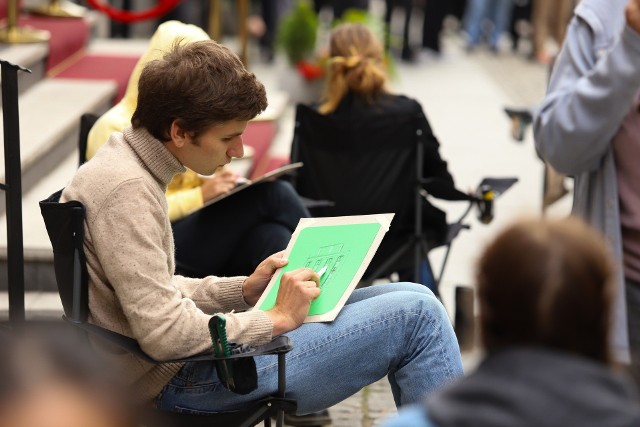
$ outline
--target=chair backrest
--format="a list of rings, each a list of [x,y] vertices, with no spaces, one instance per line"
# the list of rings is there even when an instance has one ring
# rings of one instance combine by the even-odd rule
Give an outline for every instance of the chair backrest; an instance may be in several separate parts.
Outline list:
[[[53,249],[54,257],[54,267],[58,289],[65,315],[68,319],[77,322],[86,322],[88,315],[88,274],[83,246],[85,207],[78,201],[71,201],[64,203],[58,203],[63,190],[60,190],[39,203],[41,211]]]
[[[310,199],[334,201],[334,206],[311,209],[314,216],[333,216],[396,213],[391,226],[365,273],[365,280],[409,267],[415,263],[409,255],[402,256],[409,238],[416,235],[425,240],[425,245],[431,247],[438,246],[440,238],[433,239],[425,234],[432,231],[422,228],[425,219],[424,200],[420,193],[423,170],[423,147],[427,123],[421,109],[409,107],[391,112],[373,109],[349,116],[341,114],[322,115],[306,105],[299,104],[297,108],[295,132],[291,155],[292,161],[305,163],[294,176],[293,183],[300,196]],[[432,224],[436,228],[446,227],[446,219],[443,212],[441,224]]]
[[[335,206],[323,208],[318,214],[322,216],[368,214],[396,212],[394,223],[413,212],[414,197],[419,180],[422,175],[421,156],[418,155],[424,132],[422,112],[412,112],[408,114],[383,114],[361,118],[345,117],[338,115],[321,115],[308,106],[300,104],[297,108],[295,133],[291,156],[294,162],[302,161],[304,165],[295,176],[294,185],[301,196],[313,199],[332,200]]]
[[[83,113],[80,118],[79,137],[78,141],[79,161],[79,166],[86,162],[86,156],[88,139],[88,135],[91,129],[100,116],[92,113]]]

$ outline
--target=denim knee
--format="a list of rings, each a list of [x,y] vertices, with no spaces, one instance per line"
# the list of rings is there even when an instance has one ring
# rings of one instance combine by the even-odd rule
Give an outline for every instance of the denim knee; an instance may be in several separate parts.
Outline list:
[[[411,282],[398,282],[393,285],[399,287],[399,290],[403,290],[420,293],[425,294],[437,299],[435,295],[431,289],[426,286],[422,284]]]

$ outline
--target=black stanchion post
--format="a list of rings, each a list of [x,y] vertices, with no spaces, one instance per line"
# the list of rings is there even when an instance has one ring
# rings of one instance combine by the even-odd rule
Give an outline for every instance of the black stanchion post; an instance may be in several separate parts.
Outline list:
[[[475,334],[476,336],[475,325],[474,298],[474,289],[470,287],[460,286],[456,286],[455,291],[455,306],[454,329],[458,338],[459,346],[461,351],[472,351],[475,345]]]
[[[9,300],[9,319],[12,323],[25,321],[24,289],[24,264],[23,245],[21,177],[20,145],[18,99],[18,86],[17,75],[18,71],[25,71],[31,73],[28,69],[0,60],[1,74],[2,103],[4,132],[5,176],[4,188],[6,200],[7,255],[8,288]]]

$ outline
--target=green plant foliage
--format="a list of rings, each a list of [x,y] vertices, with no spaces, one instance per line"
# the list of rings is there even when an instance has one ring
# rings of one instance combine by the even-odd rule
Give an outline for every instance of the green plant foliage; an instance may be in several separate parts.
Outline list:
[[[313,8],[307,0],[299,0],[295,5],[290,13],[284,16],[278,28],[277,35],[276,44],[279,49],[283,50],[290,64],[295,65],[300,61],[307,58],[315,49],[318,25],[318,18]]]

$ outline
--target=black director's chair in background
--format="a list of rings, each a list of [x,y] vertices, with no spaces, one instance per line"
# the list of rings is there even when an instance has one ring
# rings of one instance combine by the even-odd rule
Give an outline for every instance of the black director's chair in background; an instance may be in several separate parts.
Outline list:
[[[293,183],[300,196],[310,199],[332,201],[333,205],[310,210],[314,216],[332,216],[395,213],[394,221],[363,279],[361,286],[369,286],[377,279],[402,269],[411,271],[409,279],[417,283],[423,283],[421,274],[426,265],[433,273],[434,283],[432,290],[440,298],[438,286],[444,271],[452,243],[461,231],[470,227],[464,220],[474,207],[478,210],[480,222],[487,224],[493,220],[494,200],[517,182],[517,178],[484,178],[473,194],[467,194],[457,189],[450,183],[437,178],[425,178],[424,161],[425,139],[429,125],[421,111],[398,112],[364,117],[340,117],[320,114],[311,107],[299,104],[296,111],[295,131],[291,154],[291,162],[303,162],[304,166],[294,173]],[[468,202],[468,208],[458,220],[447,224],[443,213],[427,202],[427,196],[452,201]],[[465,316],[459,323],[468,323],[467,318],[473,320],[473,298],[469,301],[468,288],[456,290],[456,315]],[[428,252],[437,247],[445,247],[445,255],[438,275],[429,264]],[[430,221],[443,222],[443,231],[434,231],[430,226]]]

